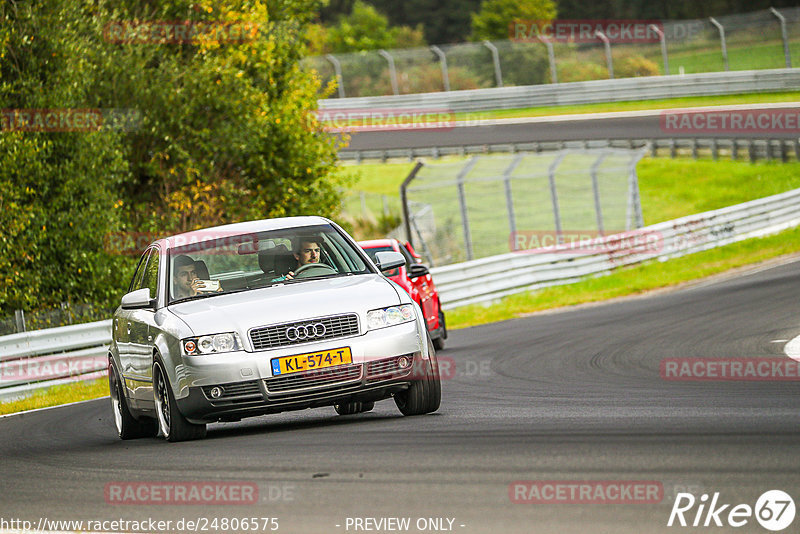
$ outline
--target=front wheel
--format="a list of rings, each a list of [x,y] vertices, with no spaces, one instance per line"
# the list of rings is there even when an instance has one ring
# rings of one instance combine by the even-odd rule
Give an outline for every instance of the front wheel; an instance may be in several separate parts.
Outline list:
[[[412,382],[408,389],[398,393],[394,397],[397,407],[404,416],[419,415],[436,411],[440,407],[441,397],[441,387],[439,371],[434,349],[429,339],[429,349],[430,357],[429,361],[421,360],[420,363],[424,370],[423,376],[416,376],[412,378]]]
[[[158,423],[160,433],[170,442],[184,441],[204,438],[206,434],[206,424],[192,424],[180,413],[166,375],[159,361],[153,365],[153,385]]]
[[[148,418],[135,419],[131,413],[126,400],[122,387],[122,382],[116,370],[112,358],[109,358],[108,372],[110,395],[115,426],[119,437],[123,440],[135,439],[145,437],[154,437],[157,433],[157,425],[155,420]]]

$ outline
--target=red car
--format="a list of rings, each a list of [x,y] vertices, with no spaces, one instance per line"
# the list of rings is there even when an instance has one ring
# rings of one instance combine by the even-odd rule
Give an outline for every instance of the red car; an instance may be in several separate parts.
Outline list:
[[[441,307],[438,292],[427,267],[421,263],[422,259],[413,249],[409,242],[404,244],[395,239],[377,239],[379,240],[362,241],[358,243],[374,262],[376,252],[392,251],[399,252],[406,258],[406,264],[383,274],[403,288],[421,308],[434,346],[438,350],[443,350],[447,333],[444,313]]]

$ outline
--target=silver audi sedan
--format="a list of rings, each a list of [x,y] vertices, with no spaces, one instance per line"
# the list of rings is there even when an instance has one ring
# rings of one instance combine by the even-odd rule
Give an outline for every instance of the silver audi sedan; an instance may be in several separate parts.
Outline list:
[[[319,217],[296,217],[239,223],[180,234],[153,242],[144,252],[113,320],[113,338],[109,348],[109,383],[115,425],[121,439],[161,435],[171,442],[205,437],[207,423],[301,409],[333,406],[338,414],[347,415],[370,411],[376,401],[393,398],[402,415],[426,414],[439,409],[441,393],[439,372],[435,354],[420,310],[405,291],[381,274],[404,263],[403,256],[395,252],[378,253],[374,264],[350,236],[332,221]]]

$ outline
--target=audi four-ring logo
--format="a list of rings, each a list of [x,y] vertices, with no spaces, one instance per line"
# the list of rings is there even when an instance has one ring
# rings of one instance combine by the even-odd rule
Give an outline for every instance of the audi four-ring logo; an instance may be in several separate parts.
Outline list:
[[[288,340],[293,341],[316,338],[324,336],[326,332],[325,326],[321,323],[317,323],[311,324],[290,327],[286,329],[286,336]]]

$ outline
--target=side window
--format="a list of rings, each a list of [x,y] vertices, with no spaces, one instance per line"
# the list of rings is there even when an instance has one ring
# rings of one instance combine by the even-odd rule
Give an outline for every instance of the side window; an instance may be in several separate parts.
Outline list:
[[[150,298],[157,298],[158,292],[158,281],[159,261],[160,255],[158,250],[154,248],[151,251],[147,265],[144,272],[144,276],[141,283],[140,288],[146,287],[150,289]]]
[[[147,249],[143,254],[139,262],[135,272],[128,289],[128,292],[131,292],[141,287],[141,282],[144,275],[145,268],[147,263],[147,259],[152,249]]]

